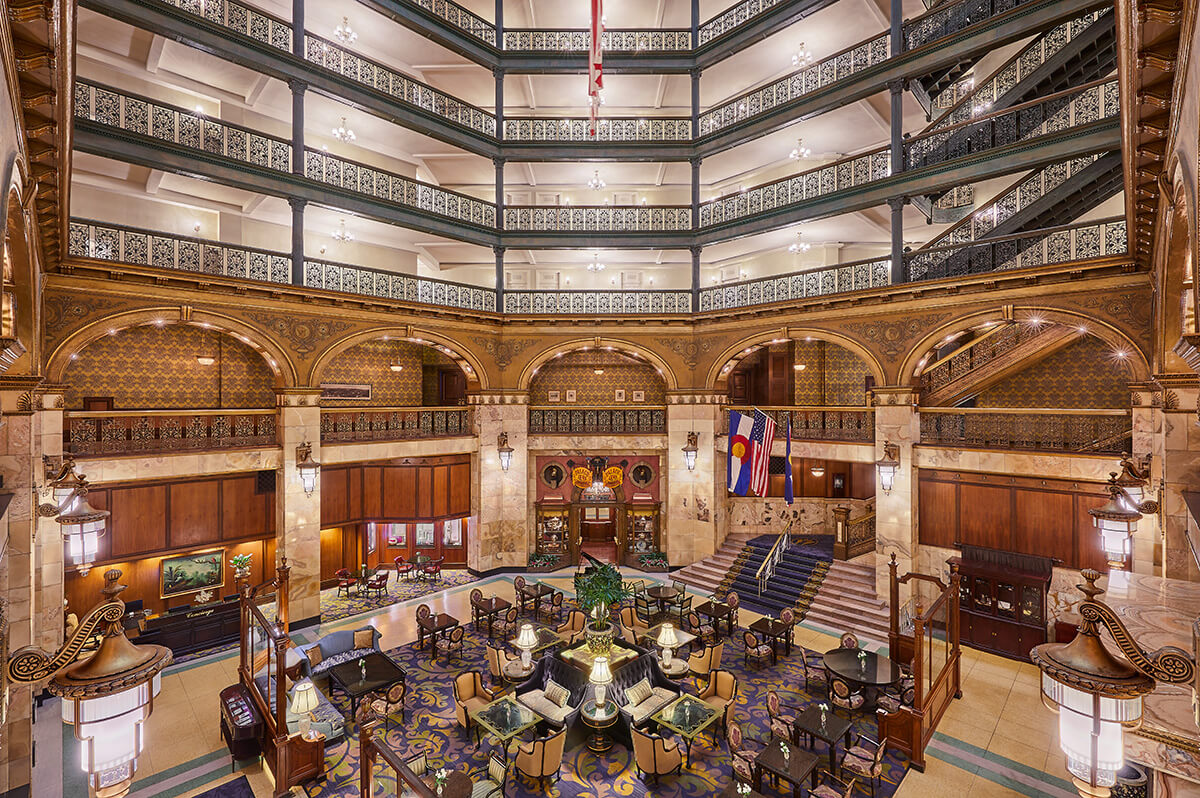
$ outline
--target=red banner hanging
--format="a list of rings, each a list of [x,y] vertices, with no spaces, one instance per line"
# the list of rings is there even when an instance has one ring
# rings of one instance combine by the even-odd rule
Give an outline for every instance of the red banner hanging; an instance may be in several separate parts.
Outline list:
[[[591,15],[588,82],[589,112],[589,135],[595,136],[600,103],[601,99],[600,94],[603,88],[602,61],[602,38],[604,30],[603,11],[603,0],[591,0]]]

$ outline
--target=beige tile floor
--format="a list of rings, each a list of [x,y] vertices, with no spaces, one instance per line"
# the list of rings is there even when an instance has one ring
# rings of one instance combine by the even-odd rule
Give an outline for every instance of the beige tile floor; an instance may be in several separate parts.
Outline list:
[[[1061,778],[1068,779],[1057,744],[1056,717],[1041,705],[1038,695],[1038,672],[1035,667],[969,649],[962,649],[963,698],[953,703],[939,726],[940,733]],[[167,676],[149,724],[147,750],[140,761],[138,774],[140,778],[224,748],[218,732],[217,691],[236,680],[236,658],[230,657]],[[931,756],[925,773],[910,771],[897,793],[897,798],[985,798],[1022,795],[987,778]],[[412,604],[391,606],[371,618],[370,623],[380,630],[384,649],[415,640],[414,610]],[[459,618],[469,618],[468,587],[432,595],[424,599],[436,610],[450,613]],[[801,627],[796,638],[805,647],[820,651],[836,646],[836,636]],[[258,796],[270,796],[271,784],[259,765],[244,771]],[[513,599],[511,581],[499,578],[489,581],[485,590]],[[226,770],[218,779],[186,794],[185,798],[198,794],[231,777]],[[571,588],[569,576],[544,580],[556,586]],[[328,629],[357,626],[362,620],[346,619]],[[743,611],[742,625],[752,622],[757,615]]]

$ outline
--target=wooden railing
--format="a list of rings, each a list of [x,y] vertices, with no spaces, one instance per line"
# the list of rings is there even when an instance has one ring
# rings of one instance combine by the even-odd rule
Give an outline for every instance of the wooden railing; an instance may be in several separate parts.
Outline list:
[[[132,410],[87,412],[69,411],[64,416],[64,447],[71,453],[84,456],[104,454],[113,455],[171,451],[206,451],[258,447],[272,447],[278,445],[276,430],[276,411],[272,409],[247,409],[243,410]]]
[[[323,444],[368,441],[398,441],[474,435],[471,407],[379,407],[323,408],[321,415],[321,440]]]
[[[376,731],[383,721],[375,712],[370,701],[362,701],[356,718],[359,731],[359,796],[388,795],[402,795],[420,798],[440,798],[438,794],[409,768],[403,757],[387,740],[385,735],[377,735]],[[394,784],[376,785],[376,766],[380,762],[391,771],[391,778],[383,777]],[[376,787],[384,787],[378,793]]]
[[[796,440],[863,442],[873,442],[875,438],[873,409],[867,407],[765,406],[756,407],[773,418],[776,424],[775,437],[780,440],[786,437],[788,428],[787,423],[790,416],[792,437]],[[751,413],[754,407],[732,407],[728,409]]]
[[[1057,451],[1079,453],[1114,454],[1129,450],[1132,428],[1131,411],[1121,409],[996,408],[921,408],[921,444],[976,448]]]
[[[876,524],[876,513],[874,507],[870,507],[867,513],[857,519],[850,520],[851,507],[840,506],[833,509],[834,521],[834,540],[833,553],[834,559],[847,560],[875,550]]]
[[[531,406],[529,410],[529,434],[647,434],[664,433],[666,429],[666,406],[645,406],[633,405],[628,407],[616,406],[599,406],[572,408],[557,406]]]

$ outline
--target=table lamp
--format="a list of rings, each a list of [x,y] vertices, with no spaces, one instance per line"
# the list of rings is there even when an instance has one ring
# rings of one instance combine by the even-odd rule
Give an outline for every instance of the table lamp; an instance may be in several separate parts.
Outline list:
[[[607,685],[611,684],[613,680],[608,658],[604,656],[599,656],[594,659],[589,678],[590,683],[595,686],[597,712],[602,711],[606,703],[606,693]]]
[[[308,678],[298,682],[295,686],[290,711],[300,717],[300,732],[303,738],[309,740],[315,739],[311,729],[311,714],[319,705],[314,684]]]
[[[531,624],[526,623],[521,626],[515,641],[515,646],[521,650],[521,660],[523,668],[527,670],[531,667],[532,655],[532,651],[537,645],[537,637]]]
[[[663,651],[662,660],[664,667],[670,667],[672,657],[673,649],[679,645],[679,640],[672,623],[663,623],[656,641],[658,645],[662,647]]]

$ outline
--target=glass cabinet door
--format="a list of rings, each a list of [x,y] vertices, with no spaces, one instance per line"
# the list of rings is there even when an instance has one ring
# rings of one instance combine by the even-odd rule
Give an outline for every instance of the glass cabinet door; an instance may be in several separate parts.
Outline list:
[[[1023,586],[1020,612],[1021,610],[1021,620],[1027,623],[1041,625],[1043,621],[1042,591],[1037,586]]]
[[[970,608],[972,604],[972,587],[973,579],[969,576],[962,576],[960,581],[959,592],[960,590],[959,603],[961,608]]]
[[[991,580],[979,577],[975,577],[974,582],[974,603],[975,609],[979,611],[990,612],[993,610],[994,601],[992,593],[992,585]]]
[[[1004,617],[1013,618],[1016,616],[1016,607],[1017,589],[1013,584],[1009,583],[999,582],[996,588],[996,608],[999,615]]]

